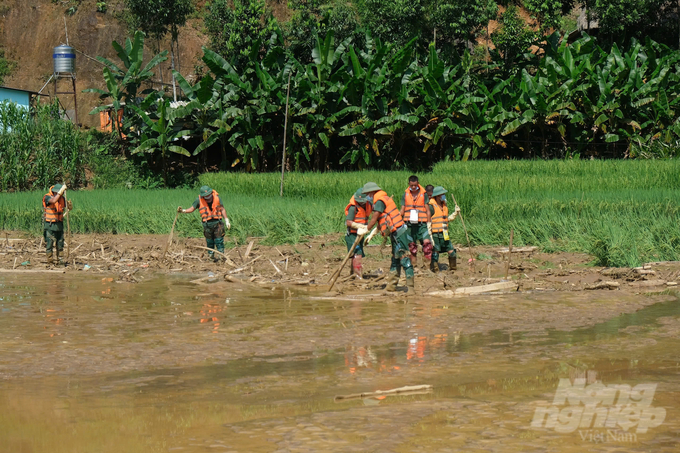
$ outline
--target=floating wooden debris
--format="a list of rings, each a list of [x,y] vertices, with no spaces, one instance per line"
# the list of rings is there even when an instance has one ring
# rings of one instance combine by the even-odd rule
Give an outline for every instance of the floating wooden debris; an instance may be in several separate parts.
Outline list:
[[[611,277],[618,278],[628,275],[631,271],[631,269],[629,268],[605,268],[599,271],[603,275]]]
[[[472,295],[505,290],[510,291],[518,290],[519,285],[515,282],[501,282],[485,285],[458,288],[453,291],[449,290],[441,291],[434,291],[426,293],[427,296],[451,297],[465,295]]]
[[[41,270],[35,269],[23,269],[19,268],[17,269],[0,269],[0,273],[36,273],[66,273],[66,269],[62,270],[52,269]]]
[[[512,249],[512,253],[529,253],[534,252],[538,250],[538,247],[534,246],[529,246],[527,247],[513,247]],[[510,249],[508,248],[503,248],[505,249],[501,249],[497,252],[503,254],[510,253]]]
[[[416,385],[414,386],[408,386],[382,391],[383,390],[346,395],[339,395],[334,398],[335,401],[340,401],[381,396],[390,396],[399,395],[403,396],[417,394],[424,394],[432,392],[432,385]]]
[[[641,269],[637,268],[633,270],[639,275],[654,275],[657,273],[653,270],[649,269]]]
[[[593,290],[608,289],[610,290],[619,288],[620,284],[618,282],[612,281],[603,281],[605,282],[600,282],[584,287],[585,290]]]
[[[656,280],[645,280],[634,282],[628,283],[633,287],[648,287],[661,286],[666,284],[666,282],[662,280],[658,279],[654,279]]]

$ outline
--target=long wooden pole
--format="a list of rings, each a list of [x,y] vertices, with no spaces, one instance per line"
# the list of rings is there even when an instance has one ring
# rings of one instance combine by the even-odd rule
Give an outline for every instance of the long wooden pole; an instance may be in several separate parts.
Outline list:
[[[175,226],[178,219],[179,213],[179,211],[177,211],[172,225],[171,232],[170,232],[168,240],[163,250],[163,252],[161,258],[162,259],[164,258],[170,245],[171,245],[173,235]]]
[[[352,246],[345,257],[337,270],[334,274],[330,282],[329,292],[333,287],[341,273],[342,269],[349,258],[355,254],[355,249],[363,237],[363,233],[362,235],[358,235]]]
[[[465,233],[468,245],[470,256],[471,262],[470,260],[470,265],[474,266],[474,257],[471,245],[466,227],[464,221],[462,214],[462,213],[459,212],[459,216]],[[452,198],[454,202],[454,206],[458,205],[452,193],[451,194]]]
[[[513,244],[514,230],[515,229],[511,229],[510,236],[509,247],[507,260],[504,279],[508,278],[509,269],[511,258]]]
[[[283,147],[282,158],[282,162],[281,166],[282,168],[281,175],[280,196],[283,197],[284,178],[285,166],[286,150],[287,130],[287,126],[289,105],[289,101],[290,87],[292,73],[292,69],[291,67],[289,74],[286,103],[284,125]]]
[[[67,249],[66,254],[66,258],[68,261],[70,254],[71,233],[70,226],[70,218],[68,206],[68,201],[64,195],[65,206],[66,208],[66,213],[65,213],[67,224],[67,234],[68,240],[66,245]]]

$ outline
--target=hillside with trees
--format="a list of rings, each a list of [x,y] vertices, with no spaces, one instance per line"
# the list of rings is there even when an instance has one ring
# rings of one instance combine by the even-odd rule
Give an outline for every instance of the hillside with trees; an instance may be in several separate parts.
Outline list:
[[[282,144],[286,140],[285,168],[305,170],[428,168],[437,161],[482,158],[648,157],[676,155],[680,136],[677,111],[679,69],[680,19],[677,2],[613,0],[580,3],[556,0],[532,0],[498,3],[486,0],[417,0],[386,2],[375,0],[291,0],[287,2],[256,0],[211,0],[18,1],[4,0],[2,4],[5,84],[37,90],[51,74],[51,48],[68,37],[78,53],[78,82],[80,117],[85,125],[97,126],[99,111],[122,110],[124,119],[110,137],[88,139],[102,144],[98,149],[143,161],[146,168],[158,170],[171,185],[174,171],[193,167],[192,172],[219,169],[270,171],[282,168]],[[34,20],[39,34],[16,25]]]

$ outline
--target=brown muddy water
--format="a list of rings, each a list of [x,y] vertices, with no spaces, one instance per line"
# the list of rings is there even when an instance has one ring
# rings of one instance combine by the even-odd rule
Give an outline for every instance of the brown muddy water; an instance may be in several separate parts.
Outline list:
[[[407,297],[390,301],[330,300],[315,297],[313,292],[276,287],[253,290],[232,285],[193,285],[190,276],[148,276],[137,285],[94,276],[0,274],[0,452],[135,452],[474,451],[678,451],[680,404],[680,304],[674,294],[638,295],[619,292],[563,292],[498,295],[447,300]],[[431,391],[418,394],[336,400],[338,396],[424,384],[433,386]],[[614,388],[617,400],[598,399],[599,416],[591,421],[583,414],[587,395]],[[555,399],[558,386],[583,385],[587,389],[559,402]],[[549,409],[555,411],[554,419],[536,417]]]

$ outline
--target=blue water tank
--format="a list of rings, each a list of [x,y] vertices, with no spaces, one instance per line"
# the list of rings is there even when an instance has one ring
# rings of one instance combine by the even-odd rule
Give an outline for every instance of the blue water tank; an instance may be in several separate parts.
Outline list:
[[[75,73],[75,51],[73,47],[66,45],[62,45],[55,47],[53,51],[53,55],[54,73]]]

